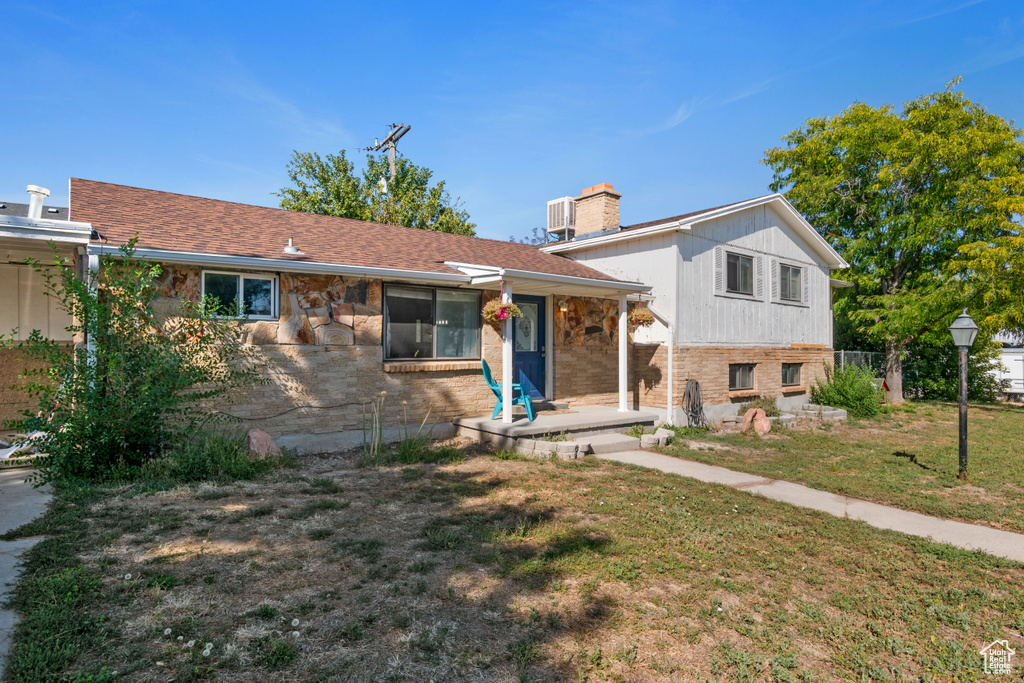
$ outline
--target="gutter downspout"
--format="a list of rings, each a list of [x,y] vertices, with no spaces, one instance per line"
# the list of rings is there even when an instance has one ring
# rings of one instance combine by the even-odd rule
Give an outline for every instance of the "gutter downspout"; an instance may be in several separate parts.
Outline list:
[[[655,308],[648,303],[647,308],[657,320],[666,326],[668,330],[668,349],[667,372],[668,376],[667,397],[667,407],[666,420],[670,425],[674,425],[673,404],[674,406],[674,326],[672,322]]]

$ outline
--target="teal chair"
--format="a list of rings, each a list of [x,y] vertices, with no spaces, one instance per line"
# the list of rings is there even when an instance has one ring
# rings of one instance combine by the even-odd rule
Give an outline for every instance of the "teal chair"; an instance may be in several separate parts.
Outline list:
[[[486,360],[482,360],[482,367],[484,376],[488,385],[496,396],[497,400],[491,419],[497,419],[502,412],[503,404],[502,388],[493,378],[489,367]],[[512,405],[520,404],[524,405],[530,422],[534,421],[535,415],[531,397],[523,388],[520,383],[513,383],[513,396]]]

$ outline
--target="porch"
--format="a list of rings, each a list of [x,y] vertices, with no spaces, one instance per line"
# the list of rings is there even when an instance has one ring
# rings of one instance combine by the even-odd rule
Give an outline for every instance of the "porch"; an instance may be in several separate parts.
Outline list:
[[[537,412],[534,422],[530,422],[524,412],[513,411],[512,422],[505,422],[501,419],[491,419],[490,415],[458,417],[453,420],[456,431],[460,435],[503,448],[514,448],[518,439],[542,439],[546,437],[561,437],[564,433],[565,439],[623,433],[637,423],[650,428],[660,416],[656,413],[644,411],[621,411],[614,407],[598,405],[578,405],[570,407],[560,402],[550,402]]]

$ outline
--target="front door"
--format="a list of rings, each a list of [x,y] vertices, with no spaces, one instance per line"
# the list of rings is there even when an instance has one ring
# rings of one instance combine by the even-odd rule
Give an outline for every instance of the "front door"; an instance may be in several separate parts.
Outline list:
[[[546,348],[545,323],[545,298],[533,296],[514,296],[513,300],[521,310],[523,316],[513,319],[513,381],[522,384],[532,398],[541,399],[545,397]]]

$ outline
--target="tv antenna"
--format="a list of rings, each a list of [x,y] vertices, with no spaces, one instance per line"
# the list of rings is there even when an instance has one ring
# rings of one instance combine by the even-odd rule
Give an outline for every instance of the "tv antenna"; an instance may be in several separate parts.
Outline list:
[[[384,148],[387,148],[389,156],[390,178],[392,183],[396,175],[396,142],[402,137],[411,129],[411,125],[397,124],[390,124],[391,132],[387,135],[383,141],[378,141],[375,137],[375,145],[364,149],[367,151],[379,151]]]

